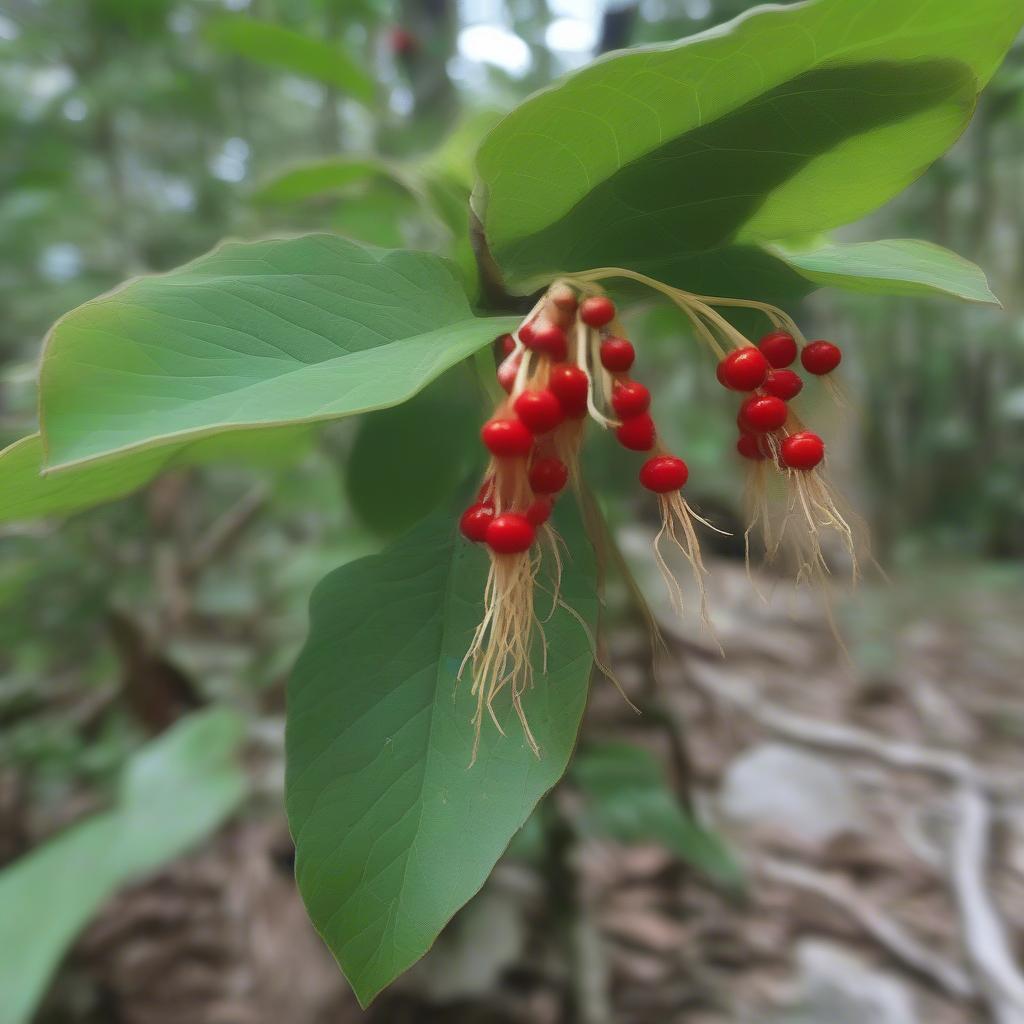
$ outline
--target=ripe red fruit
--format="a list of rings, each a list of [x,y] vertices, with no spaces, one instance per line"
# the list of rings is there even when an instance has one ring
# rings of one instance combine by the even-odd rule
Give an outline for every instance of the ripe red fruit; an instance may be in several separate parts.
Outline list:
[[[575,313],[578,302],[576,295],[572,288],[567,285],[560,285],[549,292],[549,300],[561,311]]]
[[[529,483],[532,490],[535,494],[545,495],[557,493],[564,488],[568,480],[568,468],[561,460],[555,457],[546,457],[535,460],[529,471]]]
[[[533,350],[547,354],[556,362],[565,360],[567,353],[567,338],[564,330],[556,324],[544,320],[536,322],[532,330],[530,342],[528,344]]]
[[[816,340],[804,347],[801,353],[801,363],[807,371],[816,375],[824,375],[835,369],[841,363],[842,353],[838,346],[823,340]]]
[[[524,456],[530,452],[533,444],[533,437],[526,425],[517,419],[493,419],[485,423],[481,431],[481,437],[484,444],[492,454],[498,457]]]
[[[783,425],[787,419],[788,411],[786,404],[779,398],[769,395],[758,395],[747,399],[741,407],[739,419],[742,425],[752,432],[761,433],[772,431],[777,429]]]
[[[647,388],[638,382],[632,381],[617,382],[613,390],[612,399],[612,406],[617,415],[623,419],[636,416],[648,410],[650,403],[650,394]]]
[[[589,386],[587,374],[577,366],[562,364],[552,367],[547,388],[555,395],[567,417],[575,419],[583,418],[587,413],[587,401]]]
[[[548,389],[525,391],[514,401],[514,410],[519,418],[533,434],[544,434],[558,426],[564,419],[564,412],[556,396]]]
[[[535,527],[539,526],[546,522],[550,518],[553,507],[553,502],[551,498],[545,497],[541,497],[534,500],[527,509],[525,514],[528,521]]]
[[[607,296],[592,296],[583,300],[579,308],[579,314],[584,323],[591,327],[598,328],[605,326],[614,319],[616,312],[614,304]]]
[[[492,506],[483,502],[477,502],[466,509],[460,519],[460,530],[465,537],[474,542],[482,542],[485,538],[487,529],[494,517],[494,510]]]
[[[625,448],[635,451],[648,451],[655,445],[656,431],[654,421],[648,413],[642,414],[625,420],[616,430],[617,439]]]
[[[739,437],[736,444],[736,449],[739,454],[745,458],[755,461],[762,461],[767,457],[767,453],[762,449],[761,439],[754,434],[742,433]]]
[[[401,26],[395,26],[390,29],[388,38],[391,51],[398,55],[410,55],[418,49],[419,43],[415,34]]]
[[[688,478],[688,467],[684,461],[674,456],[668,455],[654,456],[646,461],[640,471],[639,476],[640,483],[646,488],[656,493],[662,494],[678,490],[683,487]]]
[[[505,358],[498,368],[497,373],[497,379],[500,386],[508,393],[512,392],[521,361],[521,355],[514,354]]]
[[[802,431],[785,438],[782,442],[780,448],[780,460],[784,466],[798,470],[809,470],[814,468],[822,461],[825,451],[824,441],[817,435],[808,431]]]
[[[500,336],[497,340],[501,354],[505,356],[511,355],[515,348],[515,338],[510,334],[507,333]]]
[[[787,367],[793,363],[797,355],[797,344],[792,335],[784,331],[774,331],[763,336],[758,343],[758,348],[762,353],[771,367],[776,368]]]
[[[803,387],[803,381],[795,371],[787,369],[776,369],[770,371],[762,386],[763,390],[767,393],[783,400],[787,401],[799,394]]]
[[[537,321],[534,320],[521,324],[518,330],[518,335],[520,340],[524,346],[530,347],[532,344],[535,328]]]
[[[617,337],[610,337],[602,342],[600,349],[600,356],[603,367],[611,372],[627,372],[631,367],[635,359],[635,350],[633,346],[628,340]]]
[[[716,373],[719,381],[728,389],[745,392],[753,391],[763,383],[769,370],[768,360],[756,347],[748,346],[730,353],[719,362]]]
[[[493,518],[487,527],[485,537],[486,543],[494,552],[502,554],[514,554],[524,552],[533,544],[536,529],[526,516],[514,513],[504,513]]]

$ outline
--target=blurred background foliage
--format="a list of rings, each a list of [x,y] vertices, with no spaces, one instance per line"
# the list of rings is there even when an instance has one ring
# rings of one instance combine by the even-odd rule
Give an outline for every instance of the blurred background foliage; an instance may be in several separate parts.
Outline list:
[[[606,49],[671,40],[705,29],[753,6],[741,0],[288,0],[3,0],[0,6],[0,439],[5,444],[35,429],[34,372],[41,340],[56,317],[132,275],[166,270],[204,252],[221,240],[322,228],[381,245],[434,249],[454,257],[471,285],[477,276],[465,231],[473,152],[484,130],[517,100]],[[286,675],[304,634],[308,592],[327,569],[376,548],[446,497],[473,463],[480,397],[470,376],[458,367],[408,407],[283,440],[246,461],[172,471],[132,498],[63,521],[33,522],[0,528],[0,862],[7,862],[109,798],[130,753],[189,708],[228,702],[274,750]],[[1004,311],[945,302],[817,293],[795,312],[813,335],[842,343],[849,407],[836,414],[817,409],[842,487],[868,519],[878,560],[901,578],[980,578],[993,594],[1018,584],[1024,532],[1024,50],[1019,43],[987,92],[963,141],[902,196],[842,238],[921,237],[949,247],[984,266]],[[676,312],[652,302],[630,314],[649,378],[658,381],[656,415],[672,447],[686,453],[696,502],[734,526],[743,522],[741,468],[731,456],[732,410]],[[589,449],[590,478],[616,524],[638,515],[628,454],[597,438]],[[865,602],[849,611],[855,656],[878,657],[878,607]],[[418,473],[394,495],[379,470],[413,446]],[[417,431],[415,417],[445,410],[430,438]],[[945,589],[922,584],[920,600],[941,600]]]

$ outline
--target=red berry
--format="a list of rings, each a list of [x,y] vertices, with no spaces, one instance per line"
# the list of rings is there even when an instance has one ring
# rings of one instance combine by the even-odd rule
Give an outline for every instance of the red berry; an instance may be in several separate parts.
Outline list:
[[[390,29],[389,36],[389,43],[392,50],[395,54],[402,55],[407,55],[411,54],[417,50],[419,44],[416,35],[405,28],[400,26],[395,26]]]
[[[688,476],[688,467],[684,461],[674,456],[668,455],[654,456],[646,461],[640,471],[639,476],[640,483],[647,489],[660,494],[678,490],[686,483]]]
[[[502,554],[514,554],[524,552],[532,545],[535,535],[535,529],[532,523],[523,515],[512,513],[504,513],[493,518],[487,527],[485,538],[487,544],[494,552]]]
[[[742,433],[739,437],[736,444],[736,449],[739,454],[745,458],[755,461],[763,461],[768,455],[763,451],[760,438],[753,434],[746,433]]]
[[[765,392],[784,401],[790,400],[800,393],[803,387],[803,381],[796,372],[788,369],[775,369],[770,371],[762,387]]]
[[[728,389],[745,392],[753,391],[763,383],[769,369],[768,361],[758,349],[752,346],[748,346],[730,353],[718,364],[717,375],[719,382]]]
[[[546,457],[535,460],[529,470],[529,483],[533,493],[544,495],[557,493],[564,488],[568,480],[568,468],[560,459],[553,457]]]
[[[499,366],[497,372],[497,379],[500,386],[508,393],[512,392],[521,361],[521,355],[517,353],[513,354],[505,358]]]
[[[617,337],[610,337],[602,342],[600,349],[600,357],[603,366],[611,372],[627,372],[631,367],[635,359],[635,351],[633,346],[628,340]]]
[[[809,470],[814,468],[822,461],[825,451],[824,443],[818,435],[808,431],[802,431],[786,437],[782,442],[780,448],[780,460],[784,466],[798,470]]]
[[[555,307],[564,312],[568,312],[575,313],[578,304],[576,294],[570,286],[566,285],[561,285],[549,291],[548,296]]]
[[[511,334],[507,333],[500,336],[497,340],[502,355],[508,357],[515,349],[516,344],[514,338]]]
[[[543,320],[537,322],[532,331],[529,347],[536,351],[546,353],[556,362],[565,360],[567,352],[567,338],[564,330],[556,324]]]
[[[638,382],[633,381],[617,382],[612,393],[612,405],[617,415],[623,419],[636,416],[647,411],[650,405],[650,394],[647,388]]]
[[[605,326],[614,319],[616,312],[614,304],[607,296],[593,296],[584,299],[579,308],[579,314],[584,323],[591,327],[598,328]]]
[[[616,435],[619,441],[625,448],[635,451],[648,451],[655,445],[656,431],[654,421],[648,413],[642,414],[625,420],[616,430]]]
[[[477,502],[466,509],[460,518],[460,530],[465,537],[474,542],[482,542],[485,538],[488,527],[494,517],[494,510],[492,506],[483,502]]]
[[[561,364],[552,367],[547,387],[558,399],[567,417],[575,419],[583,418],[587,413],[587,401],[589,386],[587,374],[577,366]]]
[[[533,444],[533,437],[526,425],[517,419],[493,419],[485,423],[481,431],[481,437],[485,445],[492,454],[498,457],[523,456],[529,453]]]
[[[741,407],[739,419],[742,425],[752,432],[761,433],[776,430],[784,424],[787,418],[788,410],[785,402],[775,396],[765,395],[758,395],[747,399]]]
[[[544,434],[558,426],[564,420],[564,412],[556,396],[548,388],[543,390],[523,391],[514,402],[514,409],[519,418],[533,434]]]
[[[518,330],[518,335],[520,340],[524,346],[530,347],[532,344],[536,324],[536,320],[522,323]]]
[[[553,507],[552,499],[545,497],[541,497],[534,500],[527,509],[525,514],[528,521],[535,527],[539,526],[546,522],[550,518]]]
[[[816,375],[824,375],[835,369],[841,363],[842,353],[838,346],[823,340],[818,340],[810,343],[804,347],[801,353],[801,363],[807,371]]]
[[[774,331],[763,336],[758,343],[758,347],[772,368],[778,368],[787,367],[793,363],[797,355],[797,345],[792,335],[784,331]]]

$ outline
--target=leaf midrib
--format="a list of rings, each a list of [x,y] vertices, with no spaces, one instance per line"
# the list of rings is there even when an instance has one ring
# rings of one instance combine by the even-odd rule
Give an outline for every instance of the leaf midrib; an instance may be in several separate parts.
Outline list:
[[[162,434],[158,437],[140,441],[134,441],[100,452],[51,462],[51,445],[47,435],[45,407],[41,407],[40,421],[45,460],[44,475],[100,462],[130,453],[162,447],[238,430],[283,427],[300,423],[312,423],[370,412],[400,404],[422,391],[431,380],[419,380],[410,391],[403,392],[397,399],[382,403],[371,402],[346,408],[342,411],[320,411],[307,415],[273,419],[230,421],[223,419],[217,424],[187,428]],[[431,331],[396,340],[387,344],[346,353],[315,363],[297,365],[279,374],[247,382],[235,389],[188,403],[191,408],[199,410],[207,403],[223,401],[226,396],[240,396],[259,388],[271,387],[296,374],[324,372],[331,373],[338,361],[369,358],[396,346],[419,345],[434,336],[468,329],[477,325],[491,324],[495,337],[515,324],[515,318],[469,318]],[[470,350],[448,349],[441,372],[490,343],[490,328],[487,335]],[[431,366],[435,366],[437,357],[431,356]],[[365,386],[367,382],[362,380],[359,387]],[[130,376],[130,371],[120,371]]]
[[[441,627],[437,659],[434,671],[434,697],[430,705],[430,719],[427,731],[427,753],[419,783],[419,813],[413,839],[407,849],[397,894],[389,904],[388,918],[383,934],[387,936],[393,958],[398,949],[393,940],[393,930],[395,919],[400,913],[405,891],[405,885],[409,864],[415,852],[422,833],[422,821],[425,803],[424,796],[425,781],[429,776],[434,757],[433,734],[437,713],[437,702],[441,688],[444,654],[448,646],[451,617],[449,610],[452,601],[458,538],[450,531],[448,543],[450,553],[446,566],[444,584],[444,595],[441,607]],[[380,991],[379,987],[367,995],[370,999]],[[375,956],[379,958],[381,951],[380,946]]]

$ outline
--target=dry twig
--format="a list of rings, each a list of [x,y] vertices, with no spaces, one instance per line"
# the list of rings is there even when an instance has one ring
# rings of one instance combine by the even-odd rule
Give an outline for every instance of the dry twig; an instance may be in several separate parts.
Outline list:
[[[844,882],[823,873],[798,864],[763,857],[757,864],[758,871],[767,880],[820,896],[848,915],[873,939],[896,959],[949,994],[968,1001],[978,996],[977,988],[969,975],[957,964],[928,949],[895,920],[867,902]]]
[[[869,757],[895,768],[920,771],[996,794],[1018,791],[1024,784],[1024,775],[1014,772],[980,768],[966,756],[956,751],[923,747],[882,737],[863,729],[803,716],[773,705],[751,688],[714,679],[707,674],[695,671],[690,673],[690,681],[707,695],[725,701],[752,718],[771,732],[802,745],[855,756]]]
[[[979,988],[997,1024],[1024,1024],[1024,978],[1014,960],[1005,930],[992,902],[985,880],[990,824],[990,809],[982,794],[976,789],[964,785],[955,796],[956,822],[949,849],[950,881],[959,911],[965,948]]]

